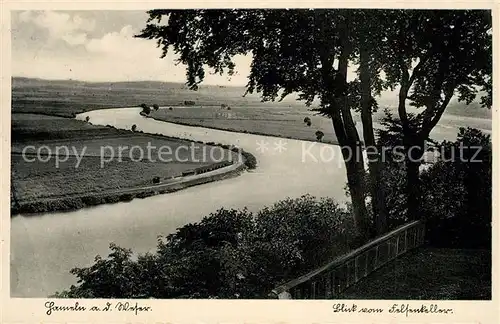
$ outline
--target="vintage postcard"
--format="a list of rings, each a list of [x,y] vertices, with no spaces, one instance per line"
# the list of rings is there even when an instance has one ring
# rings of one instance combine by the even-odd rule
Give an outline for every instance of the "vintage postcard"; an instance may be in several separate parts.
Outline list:
[[[1,163],[2,253],[2,322],[228,323],[500,323],[498,287],[498,157],[497,68],[498,14],[495,2],[334,2],[330,3],[164,2],[2,2],[2,159]]]

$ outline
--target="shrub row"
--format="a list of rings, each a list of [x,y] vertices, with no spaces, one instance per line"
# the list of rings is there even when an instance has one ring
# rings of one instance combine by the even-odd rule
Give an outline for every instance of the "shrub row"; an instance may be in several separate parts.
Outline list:
[[[41,201],[22,203],[18,206],[11,206],[11,215],[20,214],[32,214],[59,211],[69,211],[81,209],[87,207],[103,204],[110,204],[120,202],[127,202],[132,200],[135,198],[144,198],[157,194],[153,191],[148,191],[148,192],[102,195],[92,195],[80,197],[67,198],[63,198],[55,200],[51,200]]]

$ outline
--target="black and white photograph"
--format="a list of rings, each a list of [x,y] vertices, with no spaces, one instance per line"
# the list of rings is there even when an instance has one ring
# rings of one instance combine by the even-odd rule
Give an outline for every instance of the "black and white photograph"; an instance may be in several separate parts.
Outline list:
[[[10,152],[10,198],[10,298],[50,300],[47,313],[64,310],[65,300],[111,299],[329,300],[333,312],[358,312],[350,300],[390,300],[386,313],[456,313],[438,301],[492,301],[493,176],[493,17],[491,9],[406,9],[344,8],[250,9],[218,8],[114,10],[10,10],[11,87],[10,135],[2,133]],[[409,305],[401,300],[437,302]]]

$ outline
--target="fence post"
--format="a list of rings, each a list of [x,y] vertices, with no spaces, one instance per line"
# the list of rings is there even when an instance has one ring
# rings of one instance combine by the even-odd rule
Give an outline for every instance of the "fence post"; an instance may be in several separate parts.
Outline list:
[[[395,256],[397,257],[399,254],[399,242],[400,238],[399,234],[396,238],[396,251]]]
[[[365,265],[365,270],[363,278],[364,277],[368,276],[368,267],[369,255],[369,251],[371,250],[367,250],[365,253],[365,260],[366,258]]]

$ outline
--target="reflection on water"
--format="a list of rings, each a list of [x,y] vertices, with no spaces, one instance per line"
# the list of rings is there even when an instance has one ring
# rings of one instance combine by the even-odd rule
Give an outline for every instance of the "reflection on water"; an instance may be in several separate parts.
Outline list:
[[[339,148],[331,145],[247,134],[238,134],[216,130],[172,124],[141,117],[137,108],[98,110],[79,115],[79,120],[88,115],[93,124],[112,125],[129,130],[134,123],[139,130],[172,136],[237,145],[254,154],[258,160],[258,168],[251,172],[247,172],[238,177],[189,188],[178,192],[109,205],[103,205],[71,212],[47,214],[34,217],[15,216],[11,223],[11,292],[13,297],[44,297],[75,283],[75,278],[68,272],[72,267],[90,265],[97,254],[107,255],[110,241],[142,253],[155,249],[157,236],[170,233],[186,223],[199,221],[202,217],[222,207],[239,208],[246,206],[251,210],[257,210],[278,200],[288,197],[296,197],[308,193],[318,196],[330,196],[341,202],[345,202],[344,189],[346,178]],[[439,131],[435,137],[447,138],[456,131]]]

